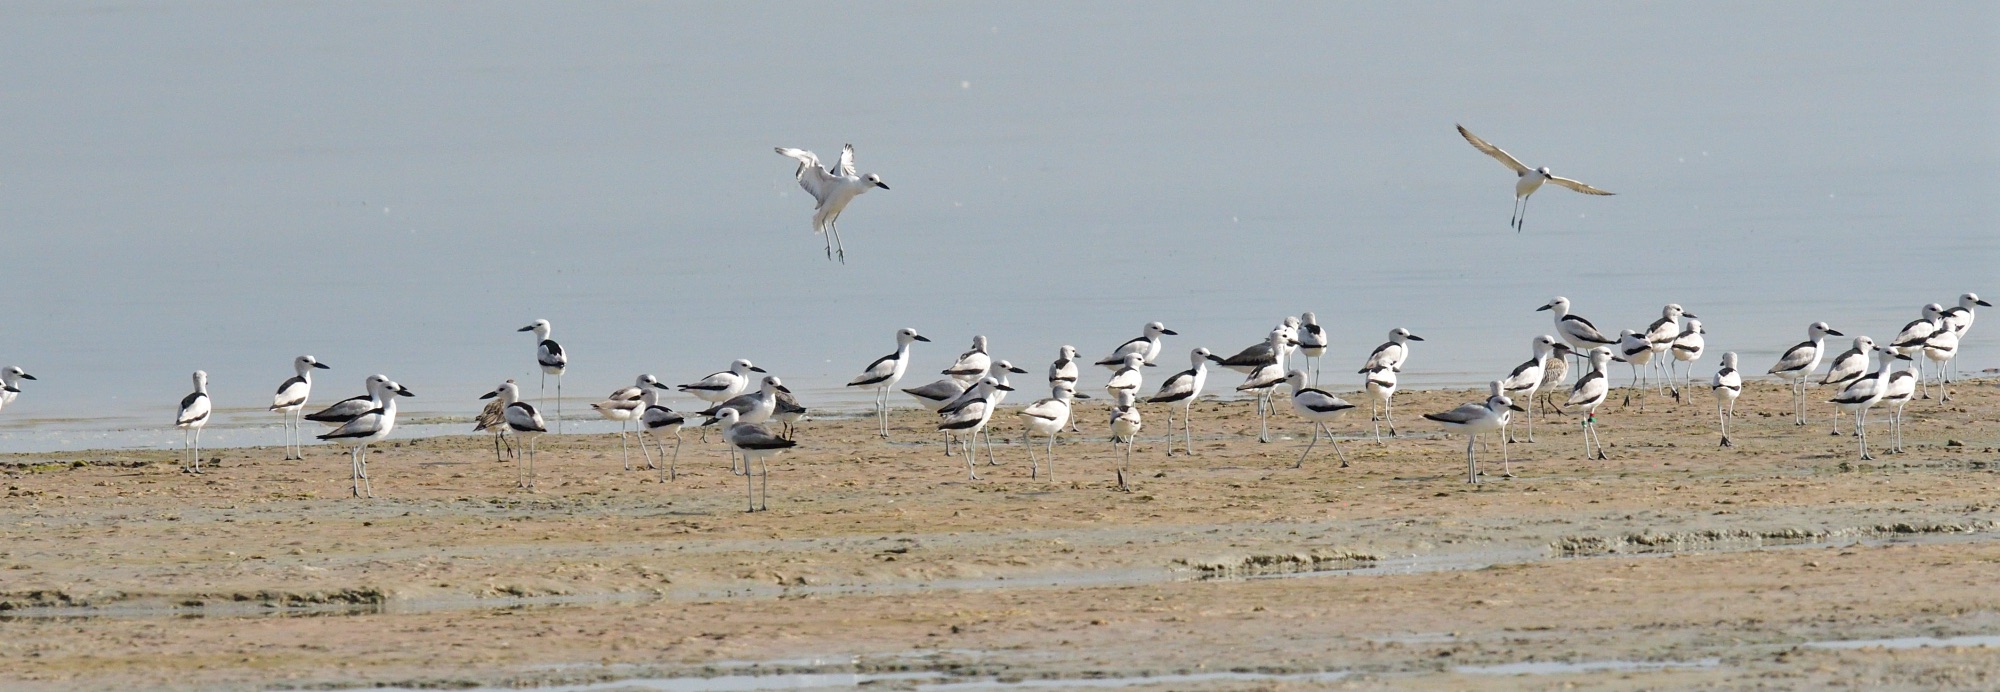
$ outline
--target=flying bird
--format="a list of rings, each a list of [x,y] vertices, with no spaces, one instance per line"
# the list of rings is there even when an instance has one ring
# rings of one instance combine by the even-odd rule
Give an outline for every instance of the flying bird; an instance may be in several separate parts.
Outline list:
[[[1592,195],[1609,196],[1615,193],[1602,190],[1576,180],[1555,176],[1548,167],[1530,168],[1508,153],[1471,133],[1462,126],[1457,126],[1458,132],[1476,149],[1494,158],[1515,172],[1518,178],[1515,188],[1515,210],[1509,225],[1520,231],[1524,224],[1526,201],[1546,182],[1551,182],[1578,192]]]
[[[797,148],[776,147],[775,152],[800,162],[794,176],[801,187],[815,198],[816,204],[812,222],[815,233],[827,236],[827,256],[830,261],[837,255],[844,265],[844,248],[840,247],[836,221],[846,206],[856,197],[874,188],[890,189],[877,174],[858,175],[855,167],[853,146],[848,144],[843,147],[837,167],[822,168],[819,158],[813,152]]]

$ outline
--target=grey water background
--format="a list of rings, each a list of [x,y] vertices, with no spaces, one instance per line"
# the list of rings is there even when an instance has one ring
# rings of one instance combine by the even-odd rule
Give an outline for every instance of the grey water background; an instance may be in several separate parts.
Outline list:
[[[195,368],[207,369],[221,412],[209,444],[277,444],[276,415],[261,411],[299,353],[323,359],[317,402],[357,395],[366,374],[385,372],[420,394],[404,403],[408,422],[476,413],[479,395],[512,376],[537,393],[528,321],[549,318],[574,361],[564,384],[570,414],[642,371],[685,383],[745,356],[785,378],[809,405],[858,412],[869,395],[839,387],[909,325],[938,341],[918,346],[911,384],[924,382],[981,332],[998,354],[1039,374],[1064,342],[1095,359],[1154,319],[1172,326],[1160,376],[1199,344],[1227,353],[1255,342],[1282,316],[1314,309],[1334,338],[1327,373],[1334,387],[1396,325],[1424,336],[1405,375],[1408,386],[1477,386],[1527,358],[1529,339],[1552,328],[1538,306],[1559,293],[1603,328],[1641,327],[1673,301],[1704,317],[1712,351],[1735,350],[1759,373],[1814,320],[1878,338],[1965,290],[2000,298],[2000,5],[1839,3],[1028,3],[997,5],[908,3],[81,2],[0,4],[0,359],[42,377],[0,416],[0,451],[177,445],[168,424]],[[829,263],[808,225],[811,203],[772,146],[803,146],[831,159],[844,141],[893,187],[858,198],[842,219],[848,264]],[[1596,199],[1550,186],[1534,197],[1524,233],[1506,227],[1513,175],[1457,137],[1458,122],[1523,159],[1620,194]],[[1976,325],[1961,357],[1967,374],[2000,364],[2000,312]]]

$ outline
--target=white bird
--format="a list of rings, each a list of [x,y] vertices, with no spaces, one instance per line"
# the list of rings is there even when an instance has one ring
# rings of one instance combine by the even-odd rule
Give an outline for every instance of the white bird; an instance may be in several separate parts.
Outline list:
[[[1889,378],[1888,372],[1896,359],[1910,360],[1909,356],[1900,355],[1892,346],[1875,349],[1879,364],[1875,372],[1852,381],[1829,401],[1839,407],[1848,411],[1854,418],[1854,433],[1858,440],[1861,460],[1873,460],[1867,445],[1865,423],[1868,410],[1881,400],[1886,391]]]
[[[533,332],[538,340],[536,355],[537,361],[542,373],[542,401],[547,402],[547,375],[555,375],[557,382],[557,394],[554,419],[557,433],[561,433],[561,418],[562,376],[566,369],[567,357],[561,345],[550,338],[552,327],[548,320],[538,319],[532,323],[517,330],[519,332]]]
[[[1974,321],[1976,307],[1991,307],[1991,303],[1983,300],[1973,293],[1965,293],[1960,296],[1957,306],[1944,310],[1941,314],[1946,324],[1951,327],[1958,339],[1962,341]],[[1957,371],[1955,359],[1949,364],[1953,372]],[[5,395],[10,402],[12,395]]]
[[[636,378],[634,385],[620,388],[609,394],[605,400],[591,404],[591,407],[606,419],[620,422],[621,456],[625,471],[630,471],[628,441],[628,425],[638,417],[644,406],[643,397],[644,393],[656,387],[664,387],[652,374],[642,374]],[[642,445],[642,454],[646,453]]]
[[[369,380],[371,395],[376,403],[375,407],[327,433],[317,436],[320,440],[341,442],[351,446],[352,490],[354,497],[375,497],[367,471],[367,445],[386,438],[394,429],[397,413],[396,399],[400,396],[411,397],[416,396],[403,386],[378,374]]]
[[[1512,399],[1518,399],[1532,403],[1534,395],[1543,385],[1543,379],[1546,362],[1560,351],[1567,351],[1568,347],[1551,335],[1542,335],[1531,341],[1532,358],[1517,367],[1501,380],[1503,394]],[[1533,414],[1532,407],[1527,412],[1528,429],[1527,442],[1533,442]],[[1515,442],[1510,429],[1506,433],[1508,442]]]
[[[1171,403],[1183,404],[1182,428],[1184,432],[1184,444],[1186,453],[1191,456],[1195,454],[1192,450],[1191,415],[1191,406],[1200,396],[1206,384],[1208,362],[1213,358],[1211,352],[1205,348],[1195,348],[1190,353],[1191,368],[1166,378],[1148,402],[1169,404],[1169,441],[1168,456],[1172,456],[1173,418],[1171,414]]]
[[[1439,423],[1449,430],[1465,434],[1467,438],[1466,455],[1468,467],[1468,483],[1479,483],[1479,473],[1476,465],[1475,448],[1479,434],[1501,430],[1507,425],[1511,412],[1522,410],[1503,395],[1495,394],[1490,396],[1482,403],[1468,403],[1446,412],[1424,414],[1425,418]],[[1513,478],[1504,438],[1502,442],[1503,460],[1503,475]]]
[[[983,401],[989,408],[996,409],[1013,389],[1008,374],[1026,374],[1026,371],[1003,359],[991,361],[983,377],[990,377],[997,380],[1002,387],[981,393],[976,386],[968,388],[936,410],[942,416],[949,416],[975,400]],[[974,434],[984,437],[989,454],[989,465],[999,465],[992,454],[990,430],[982,425]],[[947,456],[951,455],[949,445],[951,436],[947,435]],[[933,384],[939,386],[937,391],[943,391],[948,385]],[[952,380],[952,385],[959,384]],[[974,443],[979,442],[975,436]]]
[[[1923,356],[1935,366],[1933,370],[1938,374],[1936,378],[1940,387],[1940,402],[1951,402],[1948,389],[1948,379],[1945,372],[1945,365],[1954,359],[1958,351],[1959,341],[1958,333],[1946,323],[1942,325],[1924,341]]]
[[[1906,324],[1889,343],[1891,347],[1896,348],[1901,354],[1916,357],[1921,356],[1926,342],[1932,334],[1947,324],[1944,320],[1942,305],[1931,303],[1920,308],[1920,317]],[[1923,398],[1929,398],[1927,389],[1922,380],[1923,360],[1917,360],[1919,383],[1923,390]]]
[[[664,436],[671,435],[677,441],[672,455],[661,469],[663,482],[677,478],[677,460],[682,441],[681,432],[688,421],[684,415],[658,403],[658,392],[649,389],[644,395],[644,405],[639,418],[641,430],[651,437],[659,447],[662,457],[669,457],[662,441]],[[643,436],[641,441],[642,453],[645,449]]]
[[[1592,195],[1609,196],[1615,194],[1575,180],[1554,176],[1548,167],[1543,167],[1531,169],[1506,152],[1474,135],[1462,126],[1457,126],[1458,132],[1475,148],[1499,161],[1517,174],[1517,182],[1515,188],[1515,210],[1510,218],[1510,225],[1519,231],[1524,225],[1526,201],[1547,181],[1578,192]]]
[[[0,409],[12,404],[20,393],[20,381],[25,380],[36,380],[39,379],[27,373],[20,366],[9,366],[0,370]]]
[[[1122,367],[1116,370],[1104,387],[1112,398],[1116,398],[1121,390],[1132,392],[1135,397],[1143,383],[1143,373],[1141,369],[1145,365],[1143,353],[1132,352],[1125,354],[1122,358]]]
[[[182,399],[178,410],[175,425],[184,430],[184,456],[183,471],[198,474],[202,473],[199,443],[199,435],[202,428],[209,421],[212,405],[207,389],[208,378],[205,371],[196,370],[193,374],[194,391]]]
[[[1904,359],[1912,361],[1910,366],[1891,372],[1878,405],[1885,406],[1894,406],[1892,426],[1895,438],[1891,453],[1902,453],[1901,434],[1904,409],[1914,396],[1918,385],[1915,360],[1903,355]]]
[[[964,444],[963,452],[967,464],[969,476],[972,480],[979,480],[974,467],[974,455],[971,442],[990,420],[996,406],[989,397],[998,392],[1011,391],[1011,387],[1001,384],[998,379],[990,376],[980,380],[971,390],[974,394],[973,398],[953,412],[942,415],[937,429],[947,433],[947,444],[951,444],[949,435],[956,433]],[[989,464],[993,464],[992,451],[989,440],[988,446]]]
[[[1609,386],[1607,373],[1608,363],[1615,358],[1610,348],[1601,346],[1592,349],[1589,354],[1591,371],[1581,376],[1571,390],[1570,397],[1564,404],[1581,408],[1585,417],[1583,423],[1584,440],[1586,444],[1586,459],[1608,459],[1604,452],[1602,443],[1596,432],[1594,410],[1608,398]],[[1591,450],[1594,441],[1596,451],[1594,457]]]
[[[696,382],[678,385],[676,389],[690,394],[710,404],[715,404],[727,401],[741,394],[748,389],[751,382],[750,372],[764,373],[768,371],[753,365],[748,359],[738,359],[732,363],[729,369],[711,374]]]
[[[723,425],[723,438],[732,449],[744,457],[746,485],[749,494],[749,513],[768,509],[768,482],[769,470],[766,460],[796,446],[796,442],[776,435],[763,425],[739,421],[739,412],[734,409],[724,409],[719,417],[703,425]],[[763,477],[761,492],[756,492],[755,479],[758,475]],[[753,463],[763,468],[762,473],[754,473],[750,470]]]
[[[1314,424],[1311,440],[1293,468],[1300,468],[1321,434],[1325,435],[1335,450],[1342,469],[1350,466],[1341,451],[1337,441],[1327,424],[1344,416],[1354,405],[1326,391],[1306,386],[1307,372],[1296,368],[1287,374],[1287,382],[1293,391],[1291,402],[1296,414]]]
[[[1074,346],[1065,344],[1059,348],[1057,358],[1052,362],[1048,371],[1048,381],[1051,386],[1061,383],[1066,383],[1074,387],[1078,381],[1080,370],[1077,359],[1079,352]]]
[[[1669,351],[1675,363],[1686,364],[1682,380],[1682,385],[1675,388],[1676,401],[1682,401],[1682,392],[1686,387],[1691,387],[1693,363],[1701,358],[1705,350],[1705,329],[1699,319],[1689,316],[1685,320],[1683,330],[1673,339]]]
[[[1392,369],[1386,366],[1375,366],[1364,371],[1363,393],[1370,403],[1371,413],[1371,426],[1376,442],[1381,443],[1380,429],[1383,422],[1387,422],[1391,437],[1397,436],[1390,407],[1392,398],[1398,389],[1398,374]]]
[[[273,403],[269,410],[279,412],[284,416],[283,424],[286,431],[286,460],[303,459],[302,448],[301,421],[298,417],[308,400],[312,383],[311,373],[312,369],[329,369],[328,365],[318,362],[312,355],[302,355],[294,359],[295,375],[281,383],[274,396]],[[0,372],[0,382],[4,382],[9,372]]]
[[[776,152],[800,162],[794,177],[802,188],[813,196],[816,202],[812,223],[814,232],[828,237],[827,256],[830,261],[837,255],[844,265],[844,248],[840,244],[836,222],[845,207],[856,197],[874,188],[889,189],[879,176],[875,174],[858,175],[855,167],[853,145],[847,144],[843,148],[836,167],[822,168],[818,158],[813,152],[795,148],[775,147]]]
[[[1805,402],[1805,391],[1807,379],[1817,367],[1824,353],[1824,340],[1826,336],[1845,336],[1823,322],[1816,322],[1808,326],[1808,340],[1800,343],[1785,351],[1777,363],[1773,365],[1767,373],[1790,381],[1792,393],[1795,425],[1806,425]]]
[[[1359,372],[1364,371],[1376,365],[1384,365],[1400,373],[1409,356],[1408,341],[1425,341],[1422,337],[1414,335],[1407,329],[1400,327],[1390,330],[1388,336],[1389,340],[1377,347],[1371,353]]]
[[[1317,385],[1320,377],[1319,360],[1327,349],[1329,342],[1324,328],[1318,324],[1315,313],[1309,311],[1301,314],[1298,338],[1299,352],[1306,360],[1306,368],[1311,372],[1313,384]]]
[[[1711,381],[1711,389],[1717,398],[1718,414],[1721,427],[1720,447],[1734,447],[1733,443],[1727,434],[1727,421],[1734,416],[1734,404],[1741,393],[1743,382],[1741,372],[1737,369],[1738,359],[1736,352],[1725,352],[1722,357],[1722,365]]]
[[[789,391],[776,376],[767,375],[761,379],[760,387],[755,391],[742,394],[700,412],[700,415],[707,416],[711,419],[703,423],[705,427],[716,423],[722,411],[727,410],[737,411],[740,422],[752,424],[762,424],[771,419],[776,410],[776,396],[779,391]],[[732,473],[735,469],[735,455],[731,453]]]
[[[930,342],[929,338],[922,336],[912,328],[903,328],[896,333],[897,346],[895,351],[872,362],[845,386],[852,387],[868,387],[876,390],[875,403],[878,416],[879,434],[883,439],[888,439],[887,412],[889,393],[904,376],[910,363],[911,344],[918,341]]]
[[[1571,346],[1572,352],[1581,355],[1599,346],[1611,346],[1619,343],[1618,339],[1604,334],[1587,319],[1570,313],[1570,302],[1566,297],[1556,296],[1535,311],[1552,311],[1555,320],[1556,334]]]
[[[1866,335],[1855,337],[1852,348],[1839,354],[1833,358],[1825,375],[1819,384],[1825,386],[1833,386],[1837,391],[1868,374],[1870,359],[1876,348],[1876,342]],[[1831,419],[1831,435],[1839,435],[1838,419],[1842,408],[1835,405]]]
[[[1117,347],[1111,354],[1094,363],[1115,371],[1123,367],[1126,354],[1140,354],[1143,365],[1153,365],[1163,345],[1162,335],[1179,335],[1175,331],[1165,328],[1162,322],[1154,321],[1144,326],[1142,336],[1131,339]]]
[[[1119,490],[1130,491],[1126,476],[1129,469],[1132,450],[1138,434],[1143,426],[1143,418],[1130,392],[1124,392],[1114,403],[1109,422],[1114,450],[1121,441],[1125,446],[1124,458],[1117,468],[1117,478]]]
[[[1625,394],[1623,405],[1629,405],[1634,390],[1640,386],[1640,367],[1648,364],[1653,354],[1651,343],[1642,335],[1628,329],[1620,331],[1620,344],[1614,350],[1618,356],[1617,360],[1628,363],[1631,367],[1633,379]],[[1641,405],[1643,410],[1644,398],[1641,394]]]
[[[1022,419],[1028,435],[1046,435],[1048,439],[1046,455],[1049,469],[1049,480],[1054,481],[1053,464],[1053,452],[1057,435],[1072,422],[1072,398],[1089,398],[1076,394],[1070,384],[1058,382],[1052,386],[1051,396],[1032,403],[1017,414]],[[1031,479],[1039,477],[1039,467],[1033,453],[1032,439],[1027,446],[1031,462]]]
[[[535,482],[533,465],[538,438],[548,432],[543,417],[535,407],[521,400],[519,388],[511,379],[480,398],[496,398],[503,402],[503,412],[505,423],[518,441],[515,457],[517,468],[517,487],[531,489],[535,487]]]
[[[1296,342],[1291,332],[1283,326],[1271,331],[1262,353],[1268,354],[1268,360],[1248,371],[1245,381],[1235,388],[1240,392],[1250,392],[1256,397],[1260,426],[1259,442],[1269,443],[1268,418],[1272,407],[1271,396],[1276,386],[1284,383],[1287,371],[1285,355]],[[1219,363],[1225,367],[1235,369],[1255,351],[1255,346]]]
[[[372,375],[364,380],[364,394],[339,401],[317,412],[303,416],[303,420],[310,420],[321,423],[331,428],[337,428],[374,409],[379,407],[380,401],[376,398],[375,393],[380,385],[389,382],[384,375]]]
[[[1661,317],[1650,324],[1643,335],[1650,345],[1652,350],[1651,361],[1655,369],[1666,373],[1666,377],[1659,383],[1663,389],[1676,387],[1673,378],[1673,367],[1677,361],[1670,354],[1671,348],[1682,332],[1680,322],[1682,317],[1696,317],[1690,313],[1686,313],[1680,304],[1667,304],[1663,308]]]
[[[969,387],[984,375],[991,366],[992,359],[987,349],[987,338],[983,335],[975,335],[969,350],[960,354],[957,360],[949,367],[940,372],[957,380]]]

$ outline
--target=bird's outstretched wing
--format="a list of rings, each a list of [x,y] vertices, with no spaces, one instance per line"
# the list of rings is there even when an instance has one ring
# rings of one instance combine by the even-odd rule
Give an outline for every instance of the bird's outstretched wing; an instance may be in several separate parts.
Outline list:
[[[831,175],[822,167],[818,158],[813,152],[794,148],[776,147],[775,152],[794,159],[800,163],[794,175],[801,187],[815,198],[817,205],[824,205],[831,188]],[[852,158],[844,152],[843,159]]]
[[[1593,195],[1608,196],[1616,194],[1602,190],[1576,180],[1555,176],[1549,176],[1548,181],[1578,192]]]
[[[1530,169],[1515,158],[1500,148],[1494,146],[1465,129],[1461,124],[1456,129],[1470,144],[1480,151],[1498,160],[1518,174],[1528,173]]]
[[[852,144],[845,144],[839,160],[838,171],[841,175],[848,176],[858,176],[854,162],[854,152]]]

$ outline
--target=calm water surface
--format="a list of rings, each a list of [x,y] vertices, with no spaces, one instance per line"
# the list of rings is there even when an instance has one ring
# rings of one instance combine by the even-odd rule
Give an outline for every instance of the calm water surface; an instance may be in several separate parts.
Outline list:
[[[1175,327],[1165,364],[1200,344],[1225,353],[1255,342],[1283,315],[1314,309],[1335,338],[1329,373],[1347,373],[1395,325],[1425,336],[1405,375],[1413,386],[1474,386],[1509,370],[1551,322],[1532,309],[1559,293],[1602,327],[1642,327],[1673,301],[1704,317],[1713,351],[1736,350],[1759,372],[1813,320],[1884,338],[1928,303],[1971,291],[2000,296],[2000,6],[1839,3],[1342,5],[1240,8],[1191,3],[971,6],[889,2],[838,6],[639,3],[90,3],[0,5],[0,231],[6,235],[0,358],[42,377],[0,419],[0,450],[177,444],[166,426],[194,368],[208,369],[223,416],[206,438],[219,444],[276,444],[268,397],[300,352],[325,360],[318,401],[359,394],[361,377],[383,371],[419,393],[405,408],[417,417],[470,416],[479,395],[510,376],[537,390],[526,322],[547,317],[572,355],[570,410],[646,371],[683,383],[746,356],[785,378],[809,404],[853,411],[868,397],[838,387],[910,325],[938,341],[918,348],[915,373],[941,369],[976,332],[1037,375],[1064,342],[1097,357],[1153,319]],[[844,141],[894,188],[857,199],[843,221],[849,264],[828,263],[779,144],[833,154]],[[1527,161],[1620,193],[1600,199],[1550,188],[1535,197],[1523,234],[1505,227],[1512,177],[1452,132],[1459,122]],[[2000,312],[1964,346],[1964,371],[2000,366]]]

